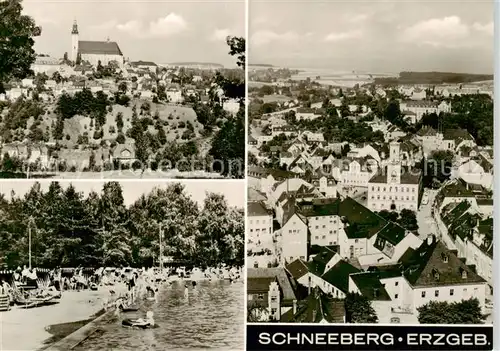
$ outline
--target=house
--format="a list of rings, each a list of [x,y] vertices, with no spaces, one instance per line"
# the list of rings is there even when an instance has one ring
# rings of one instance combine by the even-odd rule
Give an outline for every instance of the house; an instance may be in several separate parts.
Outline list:
[[[385,317],[403,312],[418,315],[418,308],[432,301],[441,302],[458,302],[472,298],[478,298],[481,308],[484,308],[487,285],[486,281],[475,272],[475,268],[466,264],[457,255],[457,250],[450,250],[433,236],[429,236],[416,250],[410,249],[405,253],[397,264],[369,267],[368,273],[361,273],[359,278],[356,273],[351,275],[349,285],[350,291],[357,292],[368,297],[374,293],[379,296],[387,294],[391,300],[384,298],[385,302],[380,301],[373,304],[374,308],[386,311],[377,315]],[[382,318],[381,322],[386,322]]]
[[[137,61],[135,62],[131,62],[131,65],[134,67],[141,69],[146,69],[155,74],[158,67],[158,66],[156,63],[148,61]]]
[[[415,121],[419,122],[424,114],[429,114],[433,113],[438,114],[441,112],[451,112],[451,106],[447,103],[443,101],[440,103],[436,101],[424,100],[417,100],[419,101],[411,100],[407,100],[400,103],[400,107],[401,111],[407,111],[411,112],[415,114]]]
[[[390,323],[392,315],[392,300],[385,287],[385,284],[381,282],[380,275],[376,272],[366,271],[368,272],[360,272],[351,274],[348,279],[348,288],[350,293],[357,293],[367,298],[370,302],[378,318],[378,323]]]
[[[112,160],[117,160],[119,163],[124,164],[131,164],[136,160],[135,155],[135,145],[133,144],[119,144],[113,149],[112,154]]]
[[[307,108],[303,107],[297,109],[295,116],[298,121],[303,120],[312,120],[321,117],[323,113],[323,109],[319,109]]]
[[[317,323],[322,324],[341,323],[345,323],[345,308],[343,302],[333,298],[326,294],[316,287],[311,292],[306,299],[301,300],[294,304],[293,308],[283,315],[281,319],[282,322],[291,323]]]
[[[183,101],[182,91],[180,89],[174,88],[170,88],[166,90],[166,95],[169,102],[175,103],[179,103]]]
[[[415,88],[412,93],[410,98],[412,99],[410,100],[423,100],[427,97],[427,93],[426,90],[419,88]]]
[[[274,256],[273,227],[273,219],[272,212],[268,210],[262,202],[247,202],[247,251],[251,252],[251,254],[259,254],[259,258],[264,258],[264,260],[255,258],[255,262],[253,262],[253,266],[259,266],[259,261],[265,261],[260,263],[260,265],[265,264],[265,266],[272,261]],[[252,264],[252,263],[249,257],[249,263]]]
[[[307,220],[301,214],[295,213],[295,208],[292,208],[290,212],[286,213],[283,220],[284,225],[281,229],[281,262],[291,262],[297,259],[307,259],[308,242],[309,230],[308,232]]]
[[[370,156],[366,156],[362,158],[352,158],[348,157],[342,160],[342,164],[340,184],[344,189],[348,188],[357,187],[367,187],[370,180],[378,171],[378,163],[375,159]]]
[[[283,267],[277,267],[275,268],[247,268],[247,305],[249,309],[250,318],[259,321],[280,321],[283,315],[286,314],[289,310],[293,310],[297,302],[297,294],[287,273]]]

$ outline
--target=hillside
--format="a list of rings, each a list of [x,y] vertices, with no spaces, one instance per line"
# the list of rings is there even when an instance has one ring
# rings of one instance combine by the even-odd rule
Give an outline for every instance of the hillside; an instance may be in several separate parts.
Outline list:
[[[118,135],[117,116],[120,112],[122,115],[123,125],[122,132],[125,136],[132,125],[132,106],[136,105],[140,118],[146,115],[141,116],[139,107],[145,102],[144,100],[137,99],[131,100],[128,107],[115,104],[109,108],[105,118],[105,123],[102,128],[103,133],[102,138],[94,138],[94,133],[97,131],[93,119],[87,116],[77,115],[64,121],[63,134],[63,139],[58,142],[66,148],[73,148],[79,144],[78,139],[82,136],[88,136],[88,144],[100,145],[103,140],[111,142],[115,141]],[[200,137],[203,127],[197,120],[196,113],[191,107],[154,103],[148,101],[150,105],[150,116],[148,116],[153,124],[148,126],[148,131],[155,136],[158,132],[154,124],[161,124],[166,135],[167,141],[175,141],[182,142],[182,135],[187,129],[188,122],[192,124],[194,128],[194,137],[188,139],[190,140],[195,139]],[[51,132],[52,128],[56,123],[58,118],[55,111],[56,107],[55,103],[43,103],[42,108],[46,111],[40,118],[38,128],[49,135],[48,142],[55,142]],[[34,122],[34,118],[30,117],[26,124],[26,129],[22,130],[17,130],[14,135],[23,135],[28,136],[30,129]],[[125,137],[127,143],[133,141],[130,137]],[[21,141],[23,139],[15,136],[15,140]],[[156,117],[157,115],[159,123],[157,123]]]

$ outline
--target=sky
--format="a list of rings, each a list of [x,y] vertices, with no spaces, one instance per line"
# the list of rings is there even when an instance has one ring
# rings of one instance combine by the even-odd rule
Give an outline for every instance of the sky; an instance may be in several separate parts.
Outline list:
[[[236,61],[231,57],[225,39],[229,35],[243,36],[245,32],[245,0],[185,0],[181,1],[159,0],[23,0],[24,13],[33,17],[36,23],[42,27],[42,35],[36,39],[35,48],[38,53],[48,54],[57,58],[62,58],[65,52],[71,52],[71,33],[73,21],[77,19],[80,40],[104,41],[108,38],[118,43],[125,57],[135,61],[140,60],[153,61],[157,63],[184,62],[189,61],[218,63],[228,67],[236,66]]]
[[[492,74],[494,62],[493,21],[494,1],[478,0],[471,1],[449,0],[430,1],[426,0],[360,0],[343,1],[291,0],[249,0],[249,64],[262,63],[288,67],[329,68],[341,71],[361,71],[375,73],[393,73],[405,70],[422,71],[438,71]]]
[[[120,182],[122,188],[125,204],[128,206],[134,203],[142,194],[146,194],[156,187],[166,187],[169,182],[179,182],[185,185],[185,192],[195,201],[202,205],[207,192],[213,192],[225,195],[228,205],[243,208],[245,201],[245,184],[241,181],[203,181],[197,180],[171,181],[125,180]],[[7,199],[10,199],[12,190],[14,190],[16,196],[24,196],[32,187],[35,181],[21,180],[5,180],[0,183],[0,193],[3,193]],[[66,188],[72,183],[76,190],[83,193],[86,197],[90,192],[94,191],[100,194],[105,181],[100,180],[86,181],[81,180],[73,181],[59,180],[61,187]],[[48,191],[51,182],[50,180],[39,180],[42,191]]]

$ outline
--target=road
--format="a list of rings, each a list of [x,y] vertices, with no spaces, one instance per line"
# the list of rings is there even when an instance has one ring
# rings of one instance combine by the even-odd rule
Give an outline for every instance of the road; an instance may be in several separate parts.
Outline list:
[[[432,209],[435,204],[435,199],[438,192],[437,190],[426,189],[425,191],[428,193],[429,202],[425,205],[422,203],[417,214],[417,221],[419,228],[420,239],[425,239],[429,234],[434,234],[450,249],[456,249],[453,239],[443,230],[444,228],[440,230],[437,223],[432,214]]]

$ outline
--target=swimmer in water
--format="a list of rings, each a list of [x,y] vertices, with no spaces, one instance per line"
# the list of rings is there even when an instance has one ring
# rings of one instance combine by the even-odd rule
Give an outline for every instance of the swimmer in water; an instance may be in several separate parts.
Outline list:
[[[184,295],[187,299],[187,296],[188,298],[189,292],[187,284],[185,284]]]
[[[196,281],[192,281],[192,284],[193,288],[196,288],[197,282]]]

